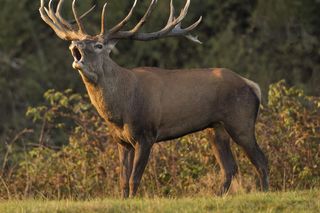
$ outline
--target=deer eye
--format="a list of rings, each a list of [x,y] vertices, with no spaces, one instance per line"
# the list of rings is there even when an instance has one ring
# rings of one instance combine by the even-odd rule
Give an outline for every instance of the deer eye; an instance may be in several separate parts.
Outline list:
[[[102,49],[103,47],[103,45],[101,44],[98,44],[94,45],[94,48],[98,49]]]

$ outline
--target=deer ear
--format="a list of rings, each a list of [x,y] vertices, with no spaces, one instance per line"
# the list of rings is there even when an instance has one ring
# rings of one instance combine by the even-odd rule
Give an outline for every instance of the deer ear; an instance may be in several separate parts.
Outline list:
[[[111,40],[107,42],[106,47],[109,54],[114,50],[116,45],[118,42],[118,40]]]

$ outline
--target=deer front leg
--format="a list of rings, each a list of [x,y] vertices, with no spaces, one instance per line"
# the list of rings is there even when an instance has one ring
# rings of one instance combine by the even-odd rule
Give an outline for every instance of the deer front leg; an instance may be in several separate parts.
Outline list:
[[[123,142],[119,142],[118,145],[119,154],[120,164],[120,181],[121,197],[124,198],[128,198],[129,194],[129,181],[132,170],[134,153],[134,148],[129,144],[127,144]]]
[[[135,147],[135,153],[134,157],[133,168],[132,173],[130,179],[130,197],[134,197],[136,194],[144,171],[147,164],[152,146],[153,145],[147,142],[145,143],[136,143],[134,149]]]

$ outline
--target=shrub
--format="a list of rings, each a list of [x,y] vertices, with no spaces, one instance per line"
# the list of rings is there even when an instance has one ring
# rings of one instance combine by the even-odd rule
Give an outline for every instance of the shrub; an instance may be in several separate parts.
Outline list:
[[[295,87],[287,88],[284,81],[279,82],[270,86],[268,106],[263,108],[257,127],[257,133],[259,140],[266,151],[269,155],[271,180],[272,187],[276,189],[300,189],[311,188],[319,185],[320,181],[320,99],[319,97],[306,97],[303,91]]]

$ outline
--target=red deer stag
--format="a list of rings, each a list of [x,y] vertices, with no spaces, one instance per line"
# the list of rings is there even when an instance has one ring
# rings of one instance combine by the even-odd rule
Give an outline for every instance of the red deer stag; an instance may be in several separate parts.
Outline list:
[[[255,83],[227,69],[218,68],[210,69],[169,70],[152,67],[145,67],[129,69],[118,66],[110,57],[110,53],[118,41],[125,39],[146,41],[169,37],[183,36],[194,42],[201,43],[196,37],[189,34],[201,21],[202,17],[187,28],[182,28],[181,23],[187,13],[190,4],[189,0],[176,18],[172,1],[170,5],[170,15],[167,23],[160,31],[149,33],[138,32],[148,19],[156,5],[157,0],[152,0],[146,12],[137,25],[130,30],[124,31],[123,29],[131,17],[138,0],[135,0],[127,16],[115,26],[109,30],[105,30],[105,19],[106,3],[103,8],[101,20],[101,31],[97,36],[92,36],[86,33],[81,20],[88,12],[81,16],[77,13],[74,0],[72,5],[72,9],[75,20],[74,24],[67,21],[61,16],[61,8],[64,0],[59,0],[56,10],[51,0],[46,9],[44,0],[41,0],[40,13],[42,18],[54,31],[62,39],[71,41],[70,49],[74,59],[73,68],[79,71],[87,90],[92,103],[109,126],[118,143],[121,170],[120,175],[121,193],[124,198],[135,196],[149,157],[152,146],[158,142],[177,138],[187,134],[206,129],[214,129],[215,133],[208,131],[213,139],[214,153],[224,176],[224,181],[220,192],[224,193],[228,191],[232,179],[237,171],[237,166],[231,151],[229,141],[230,136],[237,144],[241,146],[255,167],[263,190],[268,190],[268,176],[267,159],[257,144],[255,136],[255,124],[260,102],[261,94],[259,86]]]

